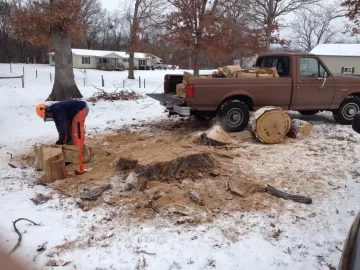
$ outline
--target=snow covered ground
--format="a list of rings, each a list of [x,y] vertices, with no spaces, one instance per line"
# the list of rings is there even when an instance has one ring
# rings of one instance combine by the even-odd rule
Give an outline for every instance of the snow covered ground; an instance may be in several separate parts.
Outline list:
[[[310,170],[325,176],[317,181],[318,193],[313,195],[314,201],[312,205],[301,205],[288,201],[281,207],[274,206],[266,212],[246,213],[229,213],[211,223],[194,227],[174,225],[162,220],[154,220],[145,224],[131,225],[108,206],[84,212],[77,207],[74,199],[54,195],[52,200],[37,206],[30,199],[35,197],[37,193],[47,194],[51,192],[51,188],[35,185],[36,173],[30,168],[21,168],[21,164],[11,159],[11,155],[18,157],[30,151],[35,143],[54,143],[58,137],[53,123],[45,123],[35,114],[35,106],[46,99],[51,90],[50,73],[54,76],[54,68],[46,65],[32,65],[12,64],[12,74],[8,64],[0,64],[0,77],[21,75],[25,66],[25,89],[21,88],[21,80],[0,80],[0,162],[0,246],[7,252],[16,244],[17,238],[11,222],[19,218],[27,218],[42,225],[33,227],[26,222],[18,223],[18,227],[23,234],[22,246],[12,255],[26,262],[29,269],[46,269],[58,266],[59,269],[259,269],[334,269],[338,264],[345,238],[360,204],[359,135],[355,134],[350,127],[339,126],[334,123],[329,113],[323,113],[316,117],[314,131],[309,140],[309,150],[303,155],[309,158],[309,166],[298,170]],[[86,124],[88,133],[95,137],[100,132],[114,130],[126,124],[138,123],[142,121],[160,121],[168,118],[162,107],[148,97],[139,101],[113,102],[99,102],[91,108]],[[88,69],[88,83],[84,88],[84,74],[75,69],[76,82],[85,98],[90,97],[101,85],[101,74],[105,81],[105,90],[114,91],[116,85],[122,86],[127,72],[104,72]],[[138,81],[130,82],[126,80],[126,88],[142,93],[162,91],[163,76],[167,73],[179,73],[183,71],[137,71],[135,76],[146,80],[146,88],[139,88]],[[252,168],[264,174],[275,174],[276,166],[272,172],[263,169],[286,158],[267,160],[259,155],[259,164]],[[322,163],[328,163],[327,171],[318,171]],[[317,155],[317,162],[311,163],[313,155]],[[46,247],[44,251],[37,248],[42,245]],[[10,168],[9,162],[19,168]],[[298,157],[287,157],[295,161]],[[288,175],[285,170],[282,175]]]

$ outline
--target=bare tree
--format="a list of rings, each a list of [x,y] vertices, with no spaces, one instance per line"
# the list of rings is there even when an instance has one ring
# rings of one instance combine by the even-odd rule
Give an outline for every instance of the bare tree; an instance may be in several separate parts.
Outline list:
[[[86,44],[88,49],[92,49],[93,45],[95,44],[98,37],[102,30],[102,21],[105,15],[105,11],[102,8],[101,4],[99,0],[83,0],[82,3],[82,14],[84,22],[87,26],[87,30],[84,34],[86,37]]]
[[[265,50],[270,52],[270,44],[274,42],[272,35],[279,27],[279,18],[302,8],[305,8],[309,5],[319,2],[319,0],[250,0],[251,5],[250,12],[249,12],[258,26],[263,28],[265,33],[266,45]]]
[[[298,47],[307,52],[311,51],[315,46],[321,43],[329,43],[337,41],[340,38],[339,35],[344,29],[342,26],[339,26],[332,23],[335,19],[340,18],[345,16],[345,12],[343,8],[335,4],[336,5],[326,6],[321,5],[317,6],[312,6],[311,8],[297,12],[295,12],[296,18],[292,21],[290,25],[293,35],[291,36],[292,44],[297,47]]]
[[[135,79],[134,74],[134,59],[135,51],[142,51],[144,47],[140,36],[147,28],[159,25],[163,22],[163,14],[166,8],[165,1],[163,0],[135,0],[127,7],[125,15],[129,25],[130,33],[127,49],[129,56],[129,70],[128,79]]]

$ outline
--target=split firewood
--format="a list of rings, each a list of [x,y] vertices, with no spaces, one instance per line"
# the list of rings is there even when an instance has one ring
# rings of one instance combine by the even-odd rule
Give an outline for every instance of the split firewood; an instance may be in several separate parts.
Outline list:
[[[301,139],[307,136],[309,136],[313,128],[313,123],[312,123],[298,119],[293,119],[291,123],[291,127],[287,135],[288,137],[296,139]]]
[[[42,182],[45,183],[52,183],[56,181],[57,180],[65,179],[68,175],[65,165],[65,162],[63,153],[61,148],[43,148],[42,150],[42,154],[44,170],[45,176]]]
[[[287,113],[280,108],[272,107],[263,107],[254,113],[251,118],[249,122],[253,136],[263,143],[269,144],[273,144],[280,143],[286,136],[290,129],[291,125],[291,120]]]
[[[182,82],[184,88],[186,88],[188,84],[188,80],[192,77],[193,77],[193,75],[187,72],[184,72],[183,80],[183,84]]]
[[[237,72],[241,71],[241,67],[239,65],[236,65],[232,66],[225,66],[222,71],[225,76],[228,77],[235,77]]]
[[[77,165],[79,164],[79,158],[78,147],[74,145],[47,145],[43,144],[45,145],[36,145],[34,146],[35,158],[34,166],[36,170],[40,171],[44,170],[44,160],[43,153],[45,148],[52,148],[59,149],[62,151],[64,158],[65,163],[69,163]],[[85,145],[84,145],[82,149],[83,153],[83,163],[87,163],[91,161],[92,155],[91,148]]]
[[[231,138],[229,136],[221,127],[219,123],[216,123],[212,128],[207,131],[203,133],[199,133],[194,139],[194,143],[201,145],[217,146],[221,146],[225,145],[230,144],[233,142]]]
[[[186,98],[187,94],[187,87],[183,84],[177,84],[176,89],[176,94],[177,96],[182,98]]]
[[[275,67],[273,68],[263,68],[257,69],[255,73],[256,73],[257,77],[261,74],[266,74],[266,75],[270,74],[274,77],[279,77],[279,75],[276,68]]]
[[[295,202],[309,204],[313,203],[312,202],[312,198],[307,197],[299,195],[295,195],[291,194],[281,191],[270,185],[266,185],[266,186],[259,189],[260,192],[265,192],[271,195],[287,200],[291,200]]]

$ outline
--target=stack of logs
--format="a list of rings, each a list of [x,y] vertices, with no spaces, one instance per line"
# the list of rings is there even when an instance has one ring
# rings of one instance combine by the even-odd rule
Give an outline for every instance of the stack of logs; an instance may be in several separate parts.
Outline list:
[[[206,75],[198,76],[198,78],[235,78],[242,79],[251,77],[256,78],[260,77],[273,78],[278,78],[279,75],[275,67],[273,68],[262,68],[254,67],[247,70],[243,70],[239,65],[235,65],[231,66],[226,66],[218,68],[218,71],[213,72],[211,75]],[[193,75],[185,71],[182,84],[178,84],[176,88],[176,95],[182,98],[186,98],[187,87],[188,85],[188,81]]]

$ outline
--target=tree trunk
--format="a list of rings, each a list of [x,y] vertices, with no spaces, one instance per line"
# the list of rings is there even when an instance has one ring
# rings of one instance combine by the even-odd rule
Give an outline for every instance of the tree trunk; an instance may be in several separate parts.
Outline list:
[[[129,66],[128,79],[135,79],[134,74],[134,52],[130,52],[129,55]]]
[[[267,17],[268,15],[267,22],[266,28],[267,27],[265,31],[266,37],[266,52],[270,52],[270,48],[272,28],[274,12],[274,0],[269,0],[268,5],[268,12]]]
[[[51,93],[47,100],[50,101],[58,101],[77,98],[83,98],[75,82],[74,77],[72,58],[71,43],[71,38],[70,34],[66,31],[61,32],[59,28],[55,27],[57,28],[53,28],[51,32],[55,48],[55,79],[53,88]]]
[[[287,113],[280,108],[272,107],[263,107],[254,113],[251,118],[249,122],[253,136],[263,143],[269,144],[273,144],[280,143],[286,136],[290,129],[291,124],[291,120]]]
[[[194,76],[199,76],[199,71],[198,58],[198,54],[196,53],[193,58],[194,58],[193,63],[193,70]]]

